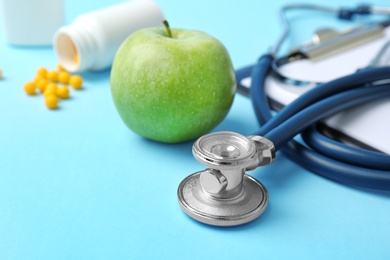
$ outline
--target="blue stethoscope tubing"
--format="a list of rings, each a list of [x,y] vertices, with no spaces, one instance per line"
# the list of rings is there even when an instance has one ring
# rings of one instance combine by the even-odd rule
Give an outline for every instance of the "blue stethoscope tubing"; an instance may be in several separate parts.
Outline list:
[[[256,65],[236,71],[237,81],[247,76],[251,76],[250,96],[257,119],[261,127],[255,134],[266,137],[274,143],[276,149],[280,151],[297,164],[306,169],[329,179],[345,184],[365,188],[381,190],[390,190],[390,156],[382,153],[349,146],[331,139],[319,133],[315,125],[318,121],[351,107],[390,96],[390,84],[380,84],[374,82],[389,79],[390,67],[370,68],[360,70],[353,74],[319,85],[296,99],[273,116],[265,90],[265,80],[272,70],[273,55],[265,54],[258,61]],[[300,132],[304,144],[293,139]]]

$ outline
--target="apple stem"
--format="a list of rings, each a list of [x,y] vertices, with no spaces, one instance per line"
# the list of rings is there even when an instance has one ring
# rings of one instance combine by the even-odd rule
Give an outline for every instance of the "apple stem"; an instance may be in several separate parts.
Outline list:
[[[172,35],[172,34],[168,21],[164,19],[163,21],[162,21],[165,26],[165,27],[167,31],[168,37],[173,38]]]

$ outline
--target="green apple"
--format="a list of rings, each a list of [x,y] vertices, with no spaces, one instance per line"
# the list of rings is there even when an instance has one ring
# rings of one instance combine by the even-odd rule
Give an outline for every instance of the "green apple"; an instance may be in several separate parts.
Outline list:
[[[111,89],[113,100],[121,118],[129,128],[140,135],[153,140],[170,143],[184,142],[198,137],[208,132],[221,122],[231,107],[236,87],[235,75],[229,55],[224,46],[215,38],[203,32],[191,30],[171,29],[166,23],[166,27],[142,29],[133,33],[122,43],[115,56],[111,72]]]

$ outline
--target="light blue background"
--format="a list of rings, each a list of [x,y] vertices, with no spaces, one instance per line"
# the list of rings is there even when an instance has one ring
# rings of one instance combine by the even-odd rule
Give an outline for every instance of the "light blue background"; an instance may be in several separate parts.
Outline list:
[[[44,107],[42,96],[31,97],[24,94],[23,84],[34,76],[36,69],[41,66],[55,68],[57,60],[51,48],[25,48],[9,46],[0,33],[0,65],[5,77],[0,83],[0,259],[243,259],[390,259],[390,193],[369,191],[343,186],[303,170],[279,153],[275,164],[250,173],[268,187],[270,204],[263,216],[250,224],[231,228],[216,228],[193,221],[182,212],[177,202],[176,188],[184,177],[203,168],[191,155],[192,142],[175,145],[167,145],[146,140],[129,131],[120,120],[112,102],[109,86],[109,70],[97,73],[84,72],[85,88],[81,91],[71,93],[72,99],[60,102],[60,110],[50,111]],[[171,26],[206,31],[221,40],[230,52],[235,68],[252,63],[275,41],[281,31],[277,11],[286,1],[277,0],[271,1],[205,1],[171,1],[157,0]],[[249,135],[258,128],[249,99],[237,95],[230,113],[215,130],[230,130]],[[337,24],[336,20],[325,15],[311,14],[302,17],[303,12],[296,12],[290,15],[295,34],[289,39],[290,45],[308,40],[315,25]],[[66,19],[68,24],[79,14],[119,2],[110,0],[83,1],[67,0],[66,5]],[[325,1],[332,6],[349,6],[353,1]],[[379,1],[375,4],[384,4],[388,1]]]

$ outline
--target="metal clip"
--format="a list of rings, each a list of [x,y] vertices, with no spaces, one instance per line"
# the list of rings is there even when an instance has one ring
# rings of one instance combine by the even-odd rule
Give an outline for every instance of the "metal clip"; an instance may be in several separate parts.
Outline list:
[[[360,46],[384,36],[384,27],[381,25],[376,24],[376,25],[359,26],[359,27],[338,32],[328,28],[322,29],[316,31],[311,41],[304,44],[296,49],[292,50],[290,56],[295,57],[298,53],[313,61],[318,61],[354,48]]]

